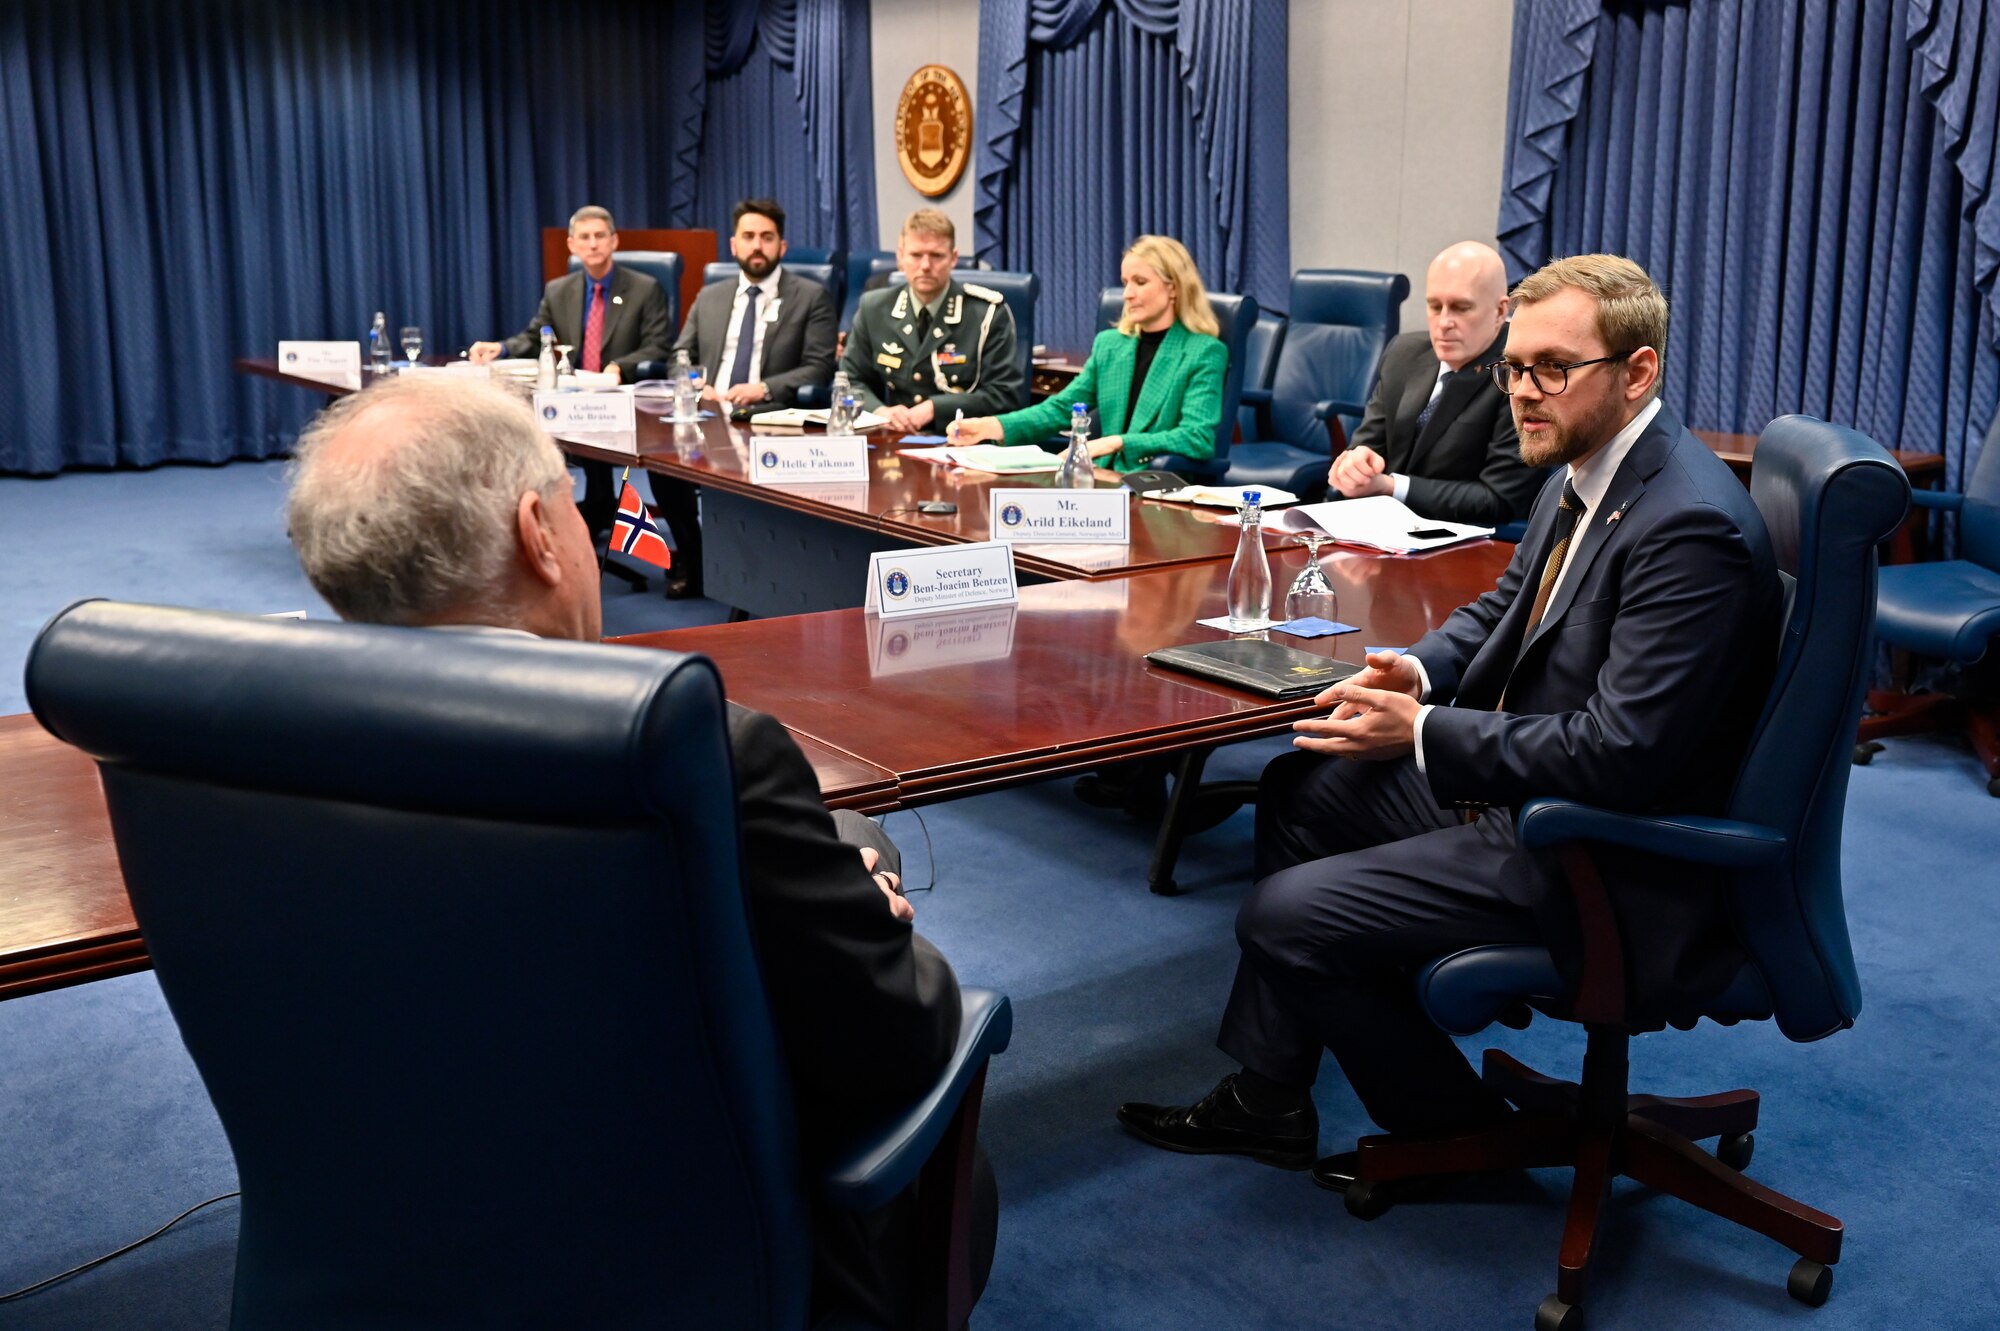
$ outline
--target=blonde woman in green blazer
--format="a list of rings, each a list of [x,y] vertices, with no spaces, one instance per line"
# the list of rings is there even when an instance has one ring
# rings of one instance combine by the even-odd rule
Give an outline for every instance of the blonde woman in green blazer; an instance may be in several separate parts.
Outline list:
[[[1068,429],[1074,404],[1096,407],[1103,437],[1090,442],[1090,452],[1100,465],[1122,473],[1143,469],[1155,454],[1172,453],[1195,459],[1212,458],[1221,412],[1227,353],[1195,263],[1182,243],[1169,237],[1142,235],[1126,250],[1121,263],[1125,310],[1117,326],[1098,335],[1083,370],[1064,390],[1025,410],[959,422],[955,442],[1038,443]],[[1135,397],[1133,387],[1137,365],[1146,354],[1151,357]]]

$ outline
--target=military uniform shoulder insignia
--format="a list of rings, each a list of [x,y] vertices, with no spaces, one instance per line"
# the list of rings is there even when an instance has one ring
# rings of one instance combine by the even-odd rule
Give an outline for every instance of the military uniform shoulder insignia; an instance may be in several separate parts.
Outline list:
[[[991,303],[1003,302],[1004,298],[998,291],[973,283],[964,283],[961,289],[969,296]]]

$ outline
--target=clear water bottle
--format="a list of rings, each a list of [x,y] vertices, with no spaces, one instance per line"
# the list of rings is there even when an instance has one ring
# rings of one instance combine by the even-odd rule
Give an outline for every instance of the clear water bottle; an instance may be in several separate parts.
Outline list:
[[[1095,484],[1095,468],[1088,448],[1089,432],[1088,408],[1082,402],[1073,405],[1070,441],[1058,474],[1058,487],[1072,489],[1092,489]]]
[[[670,378],[670,383],[674,405],[673,415],[676,420],[694,420],[698,414],[698,390],[695,383],[694,368],[687,348],[677,348],[674,353]]]
[[[1272,598],[1272,582],[1261,536],[1261,491],[1245,490],[1238,513],[1240,527],[1238,546],[1231,565],[1227,587],[1228,625],[1231,632],[1249,632],[1263,627],[1268,619]]]
[[[843,436],[852,433],[854,395],[848,376],[845,372],[837,372],[834,376],[831,388],[831,402],[827,422],[828,435]]]
[[[542,391],[554,391],[557,386],[557,363],[555,334],[552,326],[544,325],[540,332],[541,347],[537,364],[537,388]]]
[[[371,371],[379,375],[386,375],[389,371],[392,357],[385,313],[379,311],[374,314],[368,334],[368,352]]]

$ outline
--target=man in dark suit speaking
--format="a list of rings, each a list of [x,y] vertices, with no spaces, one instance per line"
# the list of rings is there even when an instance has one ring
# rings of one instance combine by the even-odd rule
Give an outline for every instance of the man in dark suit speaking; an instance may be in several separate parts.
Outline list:
[[[557,344],[573,348],[575,368],[612,374],[614,382],[629,376],[640,361],[662,359],[670,332],[665,293],[651,276],[613,264],[619,238],[609,210],[588,204],[571,215],[567,246],[583,267],[548,282],[540,305],[526,328],[502,342],[477,341],[468,349],[468,360],[487,364],[500,356],[531,357],[539,354],[541,328],[552,327]],[[609,529],[616,504],[609,464],[585,462],[586,494],[582,510],[592,533]]]
[[[1769,539],[1742,483],[1657,400],[1668,321],[1665,299],[1639,266],[1613,255],[1560,259],[1521,282],[1502,367],[1527,463],[1557,469],[1535,504],[1526,534],[1498,585],[1402,653],[1371,652],[1364,671],[1318,696],[1331,713],[1295,724],[1297,752],[1273,760],[1260,780],[1256,883],[1238,913],[1240,961],[1218,1044],[1243,1066],[1194,1107],[1125,1104],[1118,1117],[1135,1135],[1171,1150],[1244,1153],[1283,1167],[1306,1168],[1316,1152],[1318,1120],[1310,1092],[1324,1050],[1331,1050],[1371,1119],[1389,1133],[1485,1127],[1511,1111],[1419,1007],[1408,970],[1463,945],[1518,942],[1546,945],[1573,979],[1578,956],[1574,913],[1553,861],[1518,846],[1512,809],[1543,795],[1626,809],[1720,810],[1775,668],[1781,593]],[[1601,854],[1618,912],[1648,945],[1629,978],[1632,1011],[1656,1014],[1666,992],[1714,992],[1739,962],[1719,883],[1634,855]],[[1344,1189],[1354,1161],[1348,1152],[1313,1166],[1316,1182]]]
[[[1498,358],[1506,342],[1507,294],[1503,262],[1497,252],[1482,244],[1467,241],[1444,250],[1426,272],[1427,331],[1394,338],[1384,355],[1380,377],[1349,448],[1333,460],[1328,487],[1347,498],[1390,493],[1424,517],[1493,527],[1525,516],[1542,482],[1542,473],[1523,463],[1507,398],[1480,369]]]
[[[567,467],[524,403],[497,385],[450,377],[395,380],[336,402],[300,437],[287,513],[288,528],[310,581],[345,620],[596,641],[601,627],[595,549],[573,499]],[[731,706],[727,723],[736,779],[743,884],[772,1013],[791,1077],[806,1159],[820,1162],[844,1140],[921,1093],[948,1062],[957,1041],[961,1009],[957,981],[942,954],[911,929],[913,910],[899,891],[894,846],[871,821],[848,812],[829,815],[806,757],[775,718]],[[877,1213],[816,1216],[814,1315],[859,1314],[869,1326],[909,1324],[916,1199],[908,1193]],[[975,1277],[983,1283],[998,1211],[989,1168],[980,1168],[975,1195]]]
[[[674,345],[707,371],[703,400],[739,416],[794,404],[800,387],[832,381],[838,317],[830,293],[818,283],[783,270],[785,211],[770,199],[745,199],[733,208],[729,246],[740,270],[734,281],[714,281],[701,290]],[[655,499],[671,530],[676,554],[666,593],[671,600],[699,595],[702,587],[701,536],[697,513],[697,488],[690,484],[657,476],[652,479]]]

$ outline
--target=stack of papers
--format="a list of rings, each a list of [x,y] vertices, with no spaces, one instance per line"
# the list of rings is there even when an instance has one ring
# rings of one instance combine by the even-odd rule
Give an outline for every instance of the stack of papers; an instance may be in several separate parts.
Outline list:
[[[1033,445],[1013,446],[981,444],[967,447],[955,447],[945,450],[946,459],[968,469],[1002,474],[1054,473],[1061,469],[1062,459]]]
[[[830,409],[813,410],[790,408],[754,414],[750,420],[751,428],[783,431],[803,429],[806,425],[815,425],[824,428],[828,423]],[[888,423],[887,417],[873,412],[863,411],[858,414],[853,423],[852,430],[858,433],[884,428]]]
[[[1423,518],[1392,496],[1379,495],[1289,508],[1273,516],[1266,526],[1278,531],[1320,531],[1336,542],[1392,553],[1407,553],[1430,550],[1492,536],[1492,528]]]
[[[1298,497],[1281,489],[1266,486],[1216,487],[1190,485],[1176,490],[1154,491],[1144,496],[1149,499],[1235,509],[1241,507],[1245,493],[1253,490],[1261,494],[1261,507],[1268,509],[1298,503]]]

